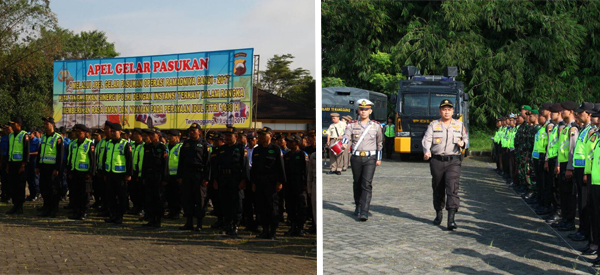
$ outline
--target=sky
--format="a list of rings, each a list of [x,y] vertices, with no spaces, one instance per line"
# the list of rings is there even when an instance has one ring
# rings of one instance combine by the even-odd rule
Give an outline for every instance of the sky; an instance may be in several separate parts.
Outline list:
[[[98,30],[105,32],[109,42],[114,43],[120,57],[168,54],[247,48],[254,48],[254,53],[260,55],[260,70],[265,70],[267,61],[275,55],[290,54],[296,57],[291,65],[292,70],[299,67],[309,70],[315,77],[315,1],[311,0],[230,0],[207,1],[203,0],[192,1],[120,0],[55,0],[49,5],[57,17],[59,26],[76,32]]]

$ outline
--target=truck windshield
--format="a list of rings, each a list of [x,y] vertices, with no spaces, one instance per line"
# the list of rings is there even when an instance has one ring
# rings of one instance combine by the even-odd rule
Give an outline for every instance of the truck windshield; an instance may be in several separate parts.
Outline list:
[[[456,94],[432,93],[407,93],[403,95],[403,100],[402,113],[406,115],[429,116],[437,116],[438,114],[439,106],[443,99],[447,99],[451,101],[454,106],[456,99]],[[455,112],[457,112],[457,108],[455,108]]]

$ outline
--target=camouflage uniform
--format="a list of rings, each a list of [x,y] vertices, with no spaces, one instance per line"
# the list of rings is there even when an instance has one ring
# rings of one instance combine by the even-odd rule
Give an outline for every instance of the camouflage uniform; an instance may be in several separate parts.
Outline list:
[[[535,136],[539,130],[542,126],[538,124],[530,126],[529,127],[530,131],[528,133],[527,137],[530,143],[530,145],[527,150],[528,154],[527,169],[526,174],[527,172],[527,181],[530,187],[531,185],[531,179],[535,177],[537,183],[537,176],[535,173],[535,169],[531,169],[531,167],[535,167],[533,161],[532,153],[534,148],[535,140]]]
[[[531,147],[533,146],[529,146],[530,141],[528,141],[528,138],[530,130],[530,126],[525,122],[519,126],[515,135],[515,162],[517,169],[517,177],[518,181],[517,184],[528,184],[527,180],[528,156],[527,158],[528,153],[527,148]]]

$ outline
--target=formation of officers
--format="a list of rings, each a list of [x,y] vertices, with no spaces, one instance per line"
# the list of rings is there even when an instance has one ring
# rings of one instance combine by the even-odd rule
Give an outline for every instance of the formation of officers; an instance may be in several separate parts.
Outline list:
[[[53,117],[44,118],[44,131],[40,138],[23,130],[23,121],[17,117],[5,125],[2,140],[2,199],[5,203],[11,198],[13,206],[6,214],[11,215],[23,214],[27,181],[30,192],[29,201],[38,199],[38,188],[44,203],[38,210],[41,217],[56,217],[61,199],[68,193],[71,219],[82,220],[87,217],[91,194],[94,200],[92,207],[99,209],[99,215],[106,218],[105,223],[123,224],[124,214],[137,215],[148,223],[143,226],[151,228],[161,227],[162,218],[179,219],[182,211],[186,221],[181,230],[201,231],[208,205],[212,204],[217,221],[211,226],[228,235],[237,236],[239,226],[244,225],[248,230],[256,232],[262,227],[258,238],[274,239],[279,224],[283,219],[284,208],[291,226],[288,235],[303,236],[306,221],[312,216],[313,226],[310,230],[315,232],[316,169],[315,152],[315,131],[311,130],[308,135],[274,136],[272,129],[266,127],[247,133],[230,126],[223,132],[211,132],[204,138],[199,124],[192,124],[188,129],[186,139],[182,141],[180,131],[172,129],[164,132],[157,128],[124,130],[120,124],[106,121],[103,129],[93,132],[83,124],[76,124],[72,130],[72,140],[67,137],[64,129],[57,133]],[[29,179],[26,170],[31,158],[35,157],[34,172],[40,183]],[[38,140],[39,148],[31,147],[32,137]]]
[[[545,103],[538,109],[533,109],[527,105],[522,105],[520,113],[499,118],[496,125],[498,129],[493,138],[494,144],[494,154],[498,173],[506,178],[507,183],[515,187],[529,204],[534,205],[536,213],[554,228],[560,231],[575,231],[567,236],[574,241],[588,242],[586,246],[580,249],[583,255],[598,255],[598,247],[600,243],[600,148],[598,144],[600,137],[599,125],[600,103],[584,102],[580,104],[570,101],[559,103]],[[593,262],[594,266],[600,266],[600,257],[596,256]],[[576,229],[575,216],[579,214],[579,225]]]

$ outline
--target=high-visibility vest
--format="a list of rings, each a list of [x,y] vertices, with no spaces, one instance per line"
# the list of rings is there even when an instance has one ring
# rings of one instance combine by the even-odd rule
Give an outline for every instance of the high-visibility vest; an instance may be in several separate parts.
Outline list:
[[[90,167],[90,160],[87,153],[91,150],[92,141],[86,138],[82,144],[78,144],[78,140],[71,141],[70,147],[68,161],[71,165],[71,170],[75,170],[85,172],[89,171]]]
[[[9,136],[9,161],[12,162],[16,162],[23,161],[24,143],[24,138],[26,134],[26,132],[22,130],[19,134],[15,137],[14,133],[10,133]]]
[[[579,134],[576,143],[573,156],[573,167],[576,168],[584,168],[585,166],[586,159],[585,148],[585,141],[586,141],[588,137],[588,133],[591,128],[590,124],[588,124]]]
[[[591,170],[591,184],[594,185],[600,185],[600,149],[598,145],[599,143],[597,143],[593,150],[593,156]]]
[[[56,160],[58,151],[56,146],[58,141],[62,136],[56,132],[51,136],[47,136],[45,133],[42,137],[41,145],[40,150],[40,163],[45,164],[56,164]]]
[[[176,175],[177,173],[178,166],[180,154],[180,149],[182,145],[182,143],[178,143],[170,150],[169,155],[168,168],[169,166],[169,175]]]
[[[568,123],[562,130],[559,135],[558,144],[559,144],[558,151],[558,162],[561,163],[568,162],[569,152],[569,135],[570,137],[569,132],[571,127]]]
[[[100,165],[97,165],[98,169],[104,168],[103,164],[102,166],[101,164],[103,160],[104,155],[106,151],[106,147],[110,141],[109,140],[105,138],[106,139],[102,139],[95,148],[97,156],[97,163]]]
[[[125,152],[124,152],[127,141],[122,138],[119,143],[115,144],[112,142],[108,142],[106,149],[106,154],[105,171],[109,172],[118,173],[126,173],[126,167]]]
[[[549,158],[553,158],[557,156],[558,152],[558,128],[559,128],[558,124],[553,124],[553,128],[552,129],[548,135],[549,140],[548,144],[548,148],[547,157]]]
[[[540,154],[545,154],[546,152],[548,140],[548,135],[546,131],[546,127],[548,123],[547,121],[537,132],[535,136],[534,147],[532,155],[534,159],[539,159]]]
[[[385,136],[388,137],[394,137],[395,135],[394,131],[395,125],[393,124],[389,124],[391,125],[386,125],[385,132]]]
[[[133,164],[134,170],[139,172],[139,175],[141,175],[142,164],[143,160],[144,152],[144,148],[145,142],[143,142],[139,144],[132,144],[133,154]]]
[[[586,156],[586,160],[584,170],[584,174],[592,175],[591,174],[591,169],[593,161],[592,160],[594,153],[594,149],[600,139],[599,136],[600,137],[598,132],[593,132],[587,139],[585,143],[584,151]]]

